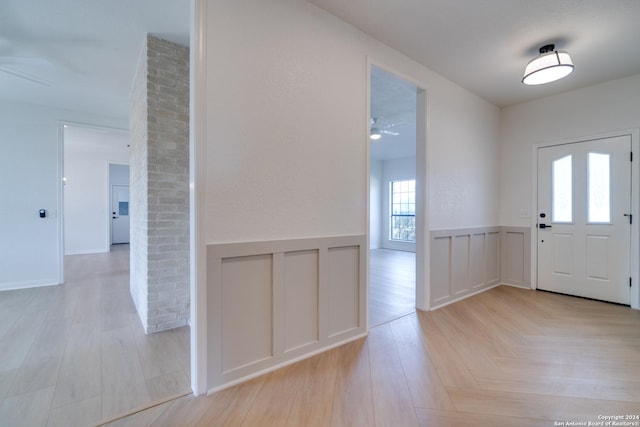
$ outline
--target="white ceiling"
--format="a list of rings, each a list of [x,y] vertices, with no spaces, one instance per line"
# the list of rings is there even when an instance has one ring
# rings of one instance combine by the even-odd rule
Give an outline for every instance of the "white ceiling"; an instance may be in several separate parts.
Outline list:
[[[416,121],[417,87],[413,84],[402,79],[375,66],[371,70],[371,103],[370,108],[371,116],[377,119],[375,126],[381,129],[395,132],[399,135],[382,134],[380,140],[370,141],[371,146],[370,153],[372,159],[382,160],[407,157],[415,157],[416,149]]]
[[[640,73],[640,0],[355,0],[308,0],[313,3],[483,98],[501,107],[626,76]],[[521,83],[522,74],[528,61],[538,54],[538,49],[546,43],[555,43],[556,49],[567,50],[573,58],[575,70],[568,78],[546,85],[530,87]]]
[[[46,1],[40,0],[1,0],[0,9],[0,98],[10,100],[58,107],[116,117],[128,118],[130,89],[147,32],[184,45],[189,44],[190,0],[119,0],[97,1],[67,0]]]
[[[640,73],[640,0],[308,0],[498,106],[504,106],[625,76]],[[62,0],[0,0],[0,98],[90,112],[116,117],[128,117],[130,90],[146,32],[183,44],[188,44],[190,20],[190,0],[114,0],[102,1]],[[571,53],[577,70],[567,78],[544,86],[528,87],[520,83],[524,67],[542,45],[551,42]]]

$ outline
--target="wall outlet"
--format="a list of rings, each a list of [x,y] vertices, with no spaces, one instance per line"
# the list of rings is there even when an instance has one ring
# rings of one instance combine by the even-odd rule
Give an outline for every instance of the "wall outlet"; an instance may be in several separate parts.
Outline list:
[[[527,209],[520,209],[520,215],[519,213],[520,218],[529,218],[529,210]]]

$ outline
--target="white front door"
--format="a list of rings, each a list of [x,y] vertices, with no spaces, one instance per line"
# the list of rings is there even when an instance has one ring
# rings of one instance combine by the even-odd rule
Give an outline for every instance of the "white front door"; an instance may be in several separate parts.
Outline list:
[[[538,227],[537,231],[538,251],[538,288],[573,295],[624,304],[630,304],[631,170],[631,137],[627,135],[548,147],[538,148]]]
[[[123,185],[112,185],[111,190],[111,211],[112,215],[111,232],[111,244],[118,244],[129,243],[129,229],[130,225],[129,214],[129,186]]]

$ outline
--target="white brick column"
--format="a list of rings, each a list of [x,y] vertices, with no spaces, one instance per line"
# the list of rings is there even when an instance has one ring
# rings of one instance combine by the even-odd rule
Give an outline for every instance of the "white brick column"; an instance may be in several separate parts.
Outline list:
[[[189,48],[154,37],[148,36],[132,91],[131,130],[131,275],[130,289],[132,296],[146,332],[150,333],[186,325],[189,319],[189,146]]]

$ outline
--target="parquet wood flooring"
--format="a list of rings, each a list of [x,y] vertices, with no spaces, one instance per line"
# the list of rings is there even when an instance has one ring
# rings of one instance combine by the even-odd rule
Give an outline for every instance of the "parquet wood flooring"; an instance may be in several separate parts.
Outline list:
[[[114,422],[109,426],[288,426],[556,426],[568,422],[598,422],[602,416],[621,415],[640,416],[640,312],[627,307],[536,291],[501,286],[432,312],[416,312],[373,328],[367,337],[214,394],[198,398],[188,396]]]

